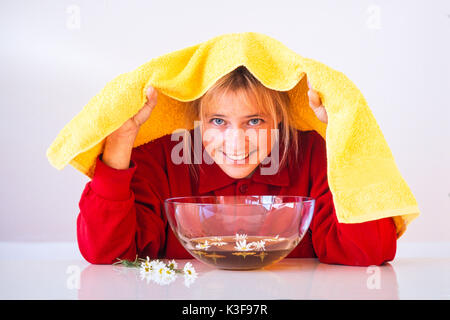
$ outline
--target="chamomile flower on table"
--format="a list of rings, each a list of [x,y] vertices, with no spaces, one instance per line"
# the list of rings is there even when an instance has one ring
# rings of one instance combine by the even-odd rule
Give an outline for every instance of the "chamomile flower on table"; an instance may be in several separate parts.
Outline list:
[[[147,256],[147,259],[143,259],[136,256],[136,260],[132,261],[125,259],[117,259],[120,260],[113,265],[120,264],[127,267],[139,268],[141,280],[147,280],[147,284],[151,281],[161,285],[167,285],[175,281],[179,274],[183,274],[185,285],[188,287],[194,282],[198,275],[190,261],[186,263],[183,269],[178,269],[178,263],[173,259],[167,262],[167,264],[158,259],[152,260]]]
[[[153,270],[151,264],[150,266],[150,261],[148,256],[147,258],[148,259],[141,263],[140,272],[141,280],[147,280],[147,284],[152,278],[152,276]]]
[[[141,272],[145,273],[149,273],[151,272],[151,268],[150,261],[149,257],[147,255],[147,259],[144,261],[142,261],[140,266],[141,268]]]
[[[161,261],[157,260],[156,259],[152,267],[154,267],[152,275],[152,280],[160,284],[162,283],[163,273],[167,268],[165,263]]]
[[[160,268],[156,274],[155,273],[154,280],[155,282],[161,285],[167,285],[171,283],[176,280],[177,276],[175,270],[171,269],[166,266]]]
[[[147,283],[152,280],[155,280],[156,275],[157,271],[161,270],[165,266],[164,262],[161,261],[157,259],[155,260],[150,261],[148,256],[146,261],[142,262],[140,269],[141,279],[146,279]]]
[[[153,273],[159,272],[162,268],[166,267],[166,264],[162,261],[158,260],[160,259],[155,259],[150,262],[151,268],[152,266]]]
[[[188,287],[194,282],[198,275],[193,266],[191,262],[187,262],[184,267],[183,269],[184,277],[184,282],[187,287]]]
[[[167,264],[168,268],[173,269],[173,270],[178,268],[178,266],[177,262],[173,259],[169,261],[168,262]]]

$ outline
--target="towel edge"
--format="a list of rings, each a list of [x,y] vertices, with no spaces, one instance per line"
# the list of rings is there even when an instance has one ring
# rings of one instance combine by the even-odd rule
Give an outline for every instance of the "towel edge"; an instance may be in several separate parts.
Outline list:
[[[337,218],[339,223],[359,223],[381,219],[391,217],[393,218],[396,227],[397,233],[397,238],[400,238],[405,232],[408,225],[421,214],[418,205],[408,206],[408,207],[392,209],[382,211],[378,211],[369,213],[359,216],[343,217],[338,215]]]

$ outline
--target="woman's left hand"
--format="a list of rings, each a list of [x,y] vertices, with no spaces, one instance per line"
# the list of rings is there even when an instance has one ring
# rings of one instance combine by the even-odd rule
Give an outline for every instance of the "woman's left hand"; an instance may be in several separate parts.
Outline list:
[[[310,81],[307,81],[309,89],[308,92],[309,100],[309,104],[311,108],[314,112],[319,120],[324,123],[328,124],[328,116],[326,111],[325,106],[323,106],[320,98],[318,93],[311,86],[309,82]]]

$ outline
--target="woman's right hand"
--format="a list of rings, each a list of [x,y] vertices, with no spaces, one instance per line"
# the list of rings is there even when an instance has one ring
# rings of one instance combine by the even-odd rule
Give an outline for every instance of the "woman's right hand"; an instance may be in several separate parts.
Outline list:
[[[150,86],[147,90],[147,101],[144,106],[140,109],[138,113],[129,119],[118,129],[109,135],[106,139],[105,146],[101,160],[107,165],[116,169],[125,169],[129,168],[132,150],[133,148],[134,142],[141,126],[150,116],[157,102],[157,93],[155,89]]]
[[[140,109],[138,113],[129,119],[120,127],[109,135],[115,138],[129,139],[134,141],[137,135],[142,124],[150,117],[151,113],[157,102],[157,92],[152,86],[148,86],[146,94],[147,94],[147,101],[144,106]]]

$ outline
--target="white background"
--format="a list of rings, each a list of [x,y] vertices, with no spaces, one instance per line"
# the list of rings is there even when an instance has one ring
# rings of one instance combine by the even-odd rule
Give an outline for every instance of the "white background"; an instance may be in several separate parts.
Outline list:
[[[450,1],[442,0],[424,1],[333,1],[234,1],[59,1],[1,1],[0,6],[0,100],[1,160],[0,242],[75,242],[78,202],[88,178],[70,166],[59,172],[47,162],[46,151],[59,132],[105,84],[119,74],[133,70],[154,57],[193,45],[224,33],[252,31],[264,33],[275,38],[303,56],[315,59],[347,75],[363,93],[393,153],[400,171],[418,201],[421,214],[409,227],[399,243],[429,242],[450,242],[450,101]]]

